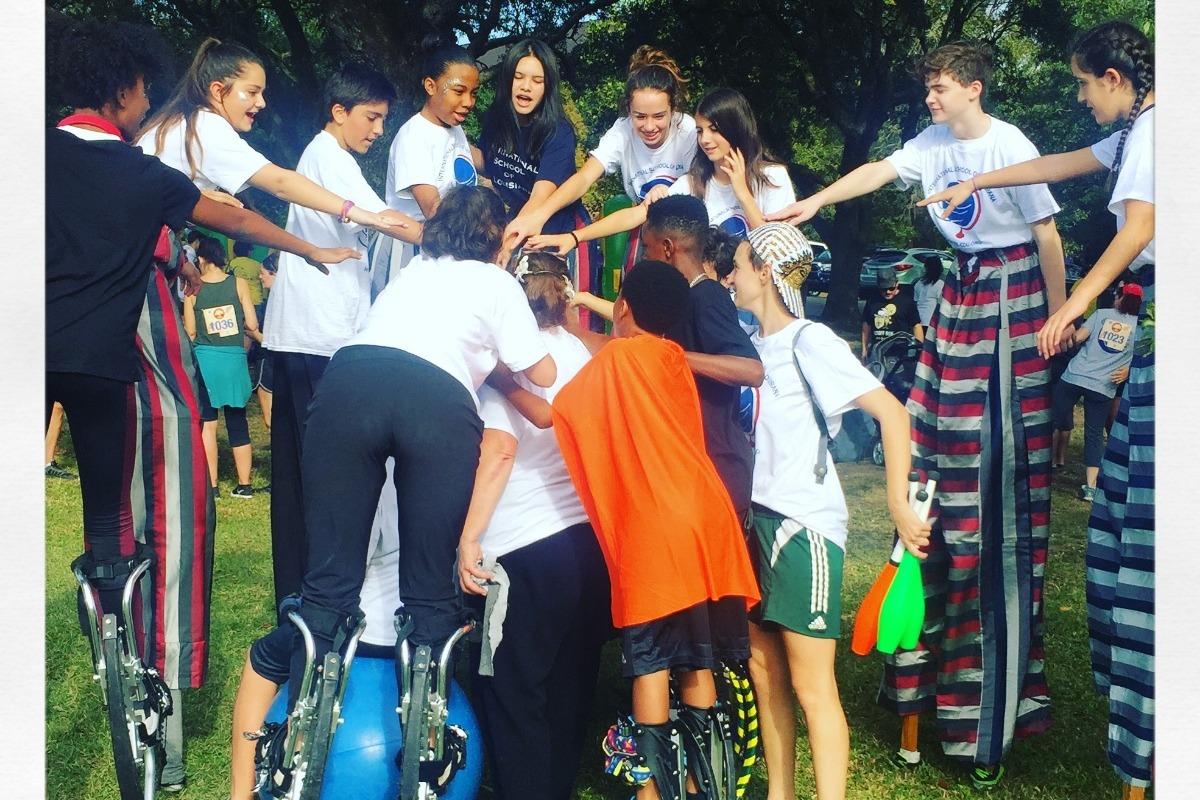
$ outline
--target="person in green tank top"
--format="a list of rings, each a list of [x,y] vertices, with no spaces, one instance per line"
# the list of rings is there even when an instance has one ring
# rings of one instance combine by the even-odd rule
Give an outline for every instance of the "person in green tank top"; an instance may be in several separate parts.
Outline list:
[[[217,469],[217,411],[224,407],[227,432],[237,474],[237,485],[230,495],[237,498],[252,497],[251,476],[252,452],[245,407],[252,390],[243,337],[262,343],[262,338],[249,286],[243,278],[225,273],[224,249],[212,237],[202,237],[196,247],[197,261],[201,271],[201,290],[195,295],[184,299],[184,328],[194,344],[194,351],[211,408],[204,408],[202,433],[214,495],[219,497]]]

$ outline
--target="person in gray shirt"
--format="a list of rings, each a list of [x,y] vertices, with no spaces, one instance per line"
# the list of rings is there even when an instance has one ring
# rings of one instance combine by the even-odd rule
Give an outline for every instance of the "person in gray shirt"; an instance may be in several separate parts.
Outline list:
[[[1054,432],[1054,463],[1056,467],[1064,465],[1066,452],[1073,426],[1073,410],[1080,398],[1084,401],[1084,443],[1085,483],[1080,488],[1080,498],[1089,501],[1093,500],[1101,458],[1105,445],[1105,430],[1108,412],[1118,388],[1126,380],[1133,354],[1133,337],[1142,296],[1141,286],[1128,282],[1121,289],[1113,309],[1097,309],[1076,331],[1074,341],[1076,346],[1083,345],[1067,366],[1053,392],[1052,409]]]

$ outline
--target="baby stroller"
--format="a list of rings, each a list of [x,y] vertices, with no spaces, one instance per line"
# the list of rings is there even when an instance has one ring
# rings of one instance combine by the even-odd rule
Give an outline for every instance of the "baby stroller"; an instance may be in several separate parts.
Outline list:
[[[885,388],[903,404],[906,403],[914,382],[916,366],[923,346],[910,332],[898,332],[887,338],[871,345],[868,350],[866,367],[882,384]],[[871,449],[872,461],[878,466],[883,466],[884,459],[880,428],[876,422],[874,427],[874,436]]]

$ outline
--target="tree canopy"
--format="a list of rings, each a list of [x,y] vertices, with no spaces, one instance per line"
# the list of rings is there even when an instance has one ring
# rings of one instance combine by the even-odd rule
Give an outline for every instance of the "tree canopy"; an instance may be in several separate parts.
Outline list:
[[[692,79],[692,100],[709,88],[729,85],[748,96],[767,146],[787,162],[799,197],[804,196],[871,159],[885,155],[928,124],[922,87],[910,69],[917,55],[958,37],[984,40],[996,49],[997,72],[984,107],[1020,127],[1044,153],[1085,146],[1103,134],[1077,103],[1067,63],[1070,39],[1079,29],[1111,17],[1129,20],[1153,36],[1153,2],[1146,0],[697,0],[683,4],[662,0],[310,0],[50,0],[47,14],[136,21],[152,25],[175,52],[180,73],[206,35],[236,40],[263,56],[268,72],[268,108],[248,138],[277,164],[294,165],[317,123],[322,79],[338,64],[350,58],[377,66],[394,80],[402,98],[388,120],[387,138],[417,108],[421,52],[437,43],[460,42],[477,58],[529,35],[544,39],[560,54],[570,113],[580,131],[582,155],[615,118],[628,59],[639,44],[654,43],[672,54]],[[834,271],[826,318],[833,322],[853,320],[858,268],[864,250],[874,244],[945,247],[923,210],[913,208],[910,193],[885,191],[824,211],[809,230],[833,248]],[[1064,211],[1057,218],[1068,252],[1090,264],[1108,242],[1114,228],[1098,180],[1080,180],[1053,189]],[[375,147],[363,161],[368,176],[381,184],[387,147]],[[256,198],[263,212],[282,217],[281,205]],[[155,86],[152,99],[161,100],[170,86]],[[48,115],[59,110],[51,95],[47,103]],[[605,183],[599,193],[618,191],[614,183]],[[493,94],[484,88],[479,111]],[[474,134],[478,113],[466,127]]]

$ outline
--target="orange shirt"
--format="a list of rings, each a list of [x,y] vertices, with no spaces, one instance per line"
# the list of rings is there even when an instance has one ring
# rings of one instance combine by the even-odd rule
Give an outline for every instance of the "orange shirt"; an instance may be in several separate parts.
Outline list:
[[[608,567],[612,589],[612,619],[619,628],[656,620],[706,600],[741,595],[750,606],[760,598],[745,542],[729,496],[705,450],[703,427],[695,382],[681,348],[673,342],[647,335],[611,341],[558,393],[552,405],[554,429],[569,472],[596,533]]]

